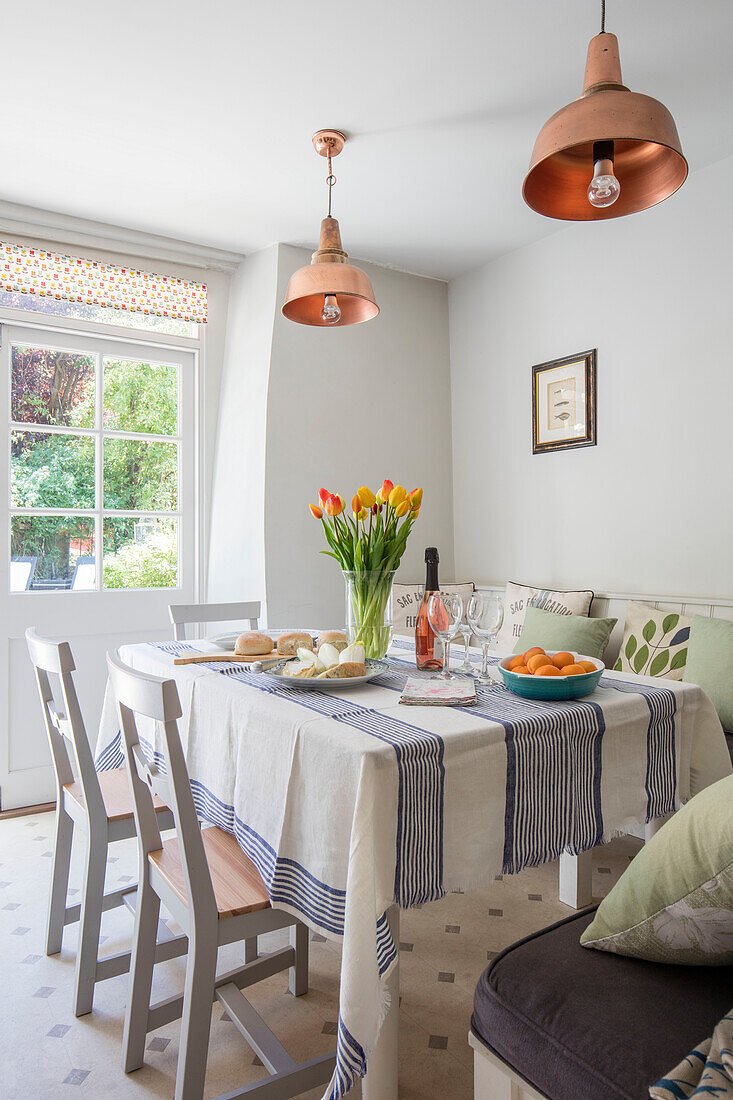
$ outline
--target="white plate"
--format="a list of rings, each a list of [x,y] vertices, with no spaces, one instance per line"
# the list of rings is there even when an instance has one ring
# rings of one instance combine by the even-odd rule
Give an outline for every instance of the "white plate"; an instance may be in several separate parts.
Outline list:
[[[362,676],[334,679],[302,678],[284,675],[284,670],[282,666],[276,666],[269,670],[264,670],[262,674],[286,686],[298,689],[338,690],[348,687],[353,687],[367,683],[375,677],[388,670],[389,666],[388,662],[384,660],[367,659],[365,662],[367,670],[366,675]]]

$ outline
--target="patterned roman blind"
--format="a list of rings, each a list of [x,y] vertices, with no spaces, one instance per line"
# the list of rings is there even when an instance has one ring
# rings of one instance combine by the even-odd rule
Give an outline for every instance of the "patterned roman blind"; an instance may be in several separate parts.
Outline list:
[[[0,287],[7,291],[135,312],[198,323],[207,323],[207,285],[174,278],[8,243],[0,242]]]

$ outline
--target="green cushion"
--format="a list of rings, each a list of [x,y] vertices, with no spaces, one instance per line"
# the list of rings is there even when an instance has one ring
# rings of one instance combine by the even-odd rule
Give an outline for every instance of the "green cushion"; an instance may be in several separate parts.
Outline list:
[[[692,616],[691,623],[688,654],[683,680],[699,685],[711,699],[717,711],[724,730],[733,733],[733,622],[700,616]]]
[[[660,831],[649,840],[598,908],[594,919],[581,936],[582,945],[655,962],[695,965],[733,964],[733,776],[727,776],[699,793],[667,822]]]
[[[529,606],[527,610],[519,640],[513,653],[520,653],[536,646],[555,651],[566,650],[601,659],[617,620],[613,618],[601,619],[575,615],[564,615]]]

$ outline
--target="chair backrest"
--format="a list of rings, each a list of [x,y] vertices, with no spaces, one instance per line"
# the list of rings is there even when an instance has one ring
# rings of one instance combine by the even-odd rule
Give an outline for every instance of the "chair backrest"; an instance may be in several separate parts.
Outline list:
[[[158,795],[173,811],[190,910],[194,916],[203,912],[216,914],[216,902],[178,729],[178,721],[182,711],[175,681],[135,670],[123,663],[115,650],[107,654],[109,676],[117,700],[126,761],[132,789],[134,812],[142,867],[147,866],[147,855],[162,848],[162,842],[152,795]],[[136,716],[144,716],[160,724],[162,731],[162,759],[158,756],[151,760],[140,742]]]
[[[170,620],[174,627],[174,640],[186,640],[186,624],[218,622],[241,622],[248,620],[249,630],[256,630],[261,609],[260,601],[210,604],[169,604]]]
[[[75,780],[75,771],[81,785],[90,819],[97,821],[107,817],[92,754],[76,692],[73,676],[76,667],[69,643],[40,637],[33,628],[28,628],[25,633],[29,654],[34,667],[44,721],[51,750],[58,788],[57,795],[61,800],[61,787]]]
[[[30,589],[37,564],[37,556],[16,556],[11,557],[10,568],[10,591],[15,592],[26,591]]]
[[[94,556],[79,556],[76,561],[70,587],[73,590],[94,590],[96,583],[96,564]]]

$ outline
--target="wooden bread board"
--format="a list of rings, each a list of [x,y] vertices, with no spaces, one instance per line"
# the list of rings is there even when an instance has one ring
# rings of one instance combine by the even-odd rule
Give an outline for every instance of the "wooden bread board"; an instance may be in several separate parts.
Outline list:
[[[251,655],[247,656],[230,653],[192,653],[174,658],[173,664],[177,666],[200,663],[218,662],[252,663],[260,661],[272,662],[285,659],[273,649],[267,655]]]

